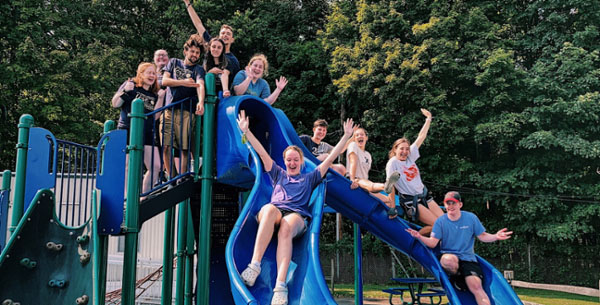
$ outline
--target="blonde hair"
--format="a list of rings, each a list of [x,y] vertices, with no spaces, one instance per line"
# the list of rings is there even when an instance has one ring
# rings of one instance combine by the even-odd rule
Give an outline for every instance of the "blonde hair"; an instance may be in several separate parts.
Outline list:
[[[263,54],[255,54],[250,60],[247,66],[250,67],[254,61],[259,60],[261,60],[263,63],[264,67],[263,71],[263,75],[266,76],[268,75],[268,67],[269,65],[266,56]]]
[[[391,150],[390,150],[388,155],[389,159],[390,159],[395,156],[395,152],[398,146],[403,143],[407,143],[410,147],[410,142],[408,139],[403,137],[396,140],[393,145]]]
[[[289,145],[283,152],[283,156],[284,160],[285,158],[286,153],[290,150],[294,150],[295,151],[300,155],[300,159],[302,164],[304,163],[304,156],[301,148],[295,145]]]
[[[143,74],[147,68],[152,67],[155,69],[155,74],[156,72],[156,67],[153,63],[143,62],[138,65],[136,76],[133,78],[133,82],[134,82],[136,87],[142,87],[143,85]],[[156,94],[158,92],[159,88],[158,81],[158,77],[155,77],[155,80],[151,87],[149,91]]]

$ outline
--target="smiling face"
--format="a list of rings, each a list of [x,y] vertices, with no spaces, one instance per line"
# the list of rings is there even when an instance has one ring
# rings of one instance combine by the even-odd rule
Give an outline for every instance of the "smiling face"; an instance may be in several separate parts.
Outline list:
[[[186,50],[184,52],[186,64],[191,65],[196,63],[200,57],[201,53],[201,49],[195,46],[191,46]]]
[[[364,129],[360,128],[354,132],[354,138],[358,146],[363,150],[365,149],[366,143],[368,139],[368,137]]]
[[[447,213],[450,218],[454,220],[460,217],[460,210],[462,207],[463,203],[459,200],[453,197],[451,193],[447,193],[444,199],[444,205],[446,209]]]
[[[156,66],[160,69],[162,69],[167,64],[169,59],[168,57],[168,53],[164,50],[160,49],[161,50],[157,50],[154,54],[154,58],[153,59]]]
[[[219,38],[223,40],[226,45],[229,45],[234,42],[233,33],[230,28],[222,27],[219,33]]]
[[[212,42],[210,46],[210,54],[215,58],[216,58],[220,57],[224,50],[224,46],[220,41],[216,40]]]
[[[252,71],[256,76],[258,78],[262,78],[264,71],[264,65],[263,61],[259,59],[255,59],[249,66]]]
[[[318,140],[318,142],[322,141],[325,137],[327,133],[327,127],[323,126],[317,126],[313,128],[313,139]]]
[[[142,81],[143,85],[146,89],[149,88],[155,83],[156,79],[156,70],[154,66],[155,65],[150,65],[143,71],[142,76]]]
[[[294,149],[290,149],[285,152],[284,157],[284,161],[286,168],[287,173],[290,175],[294,176],[299,174],[303,160],[302,156]]]
[[[410,145],[406,142],[402,142],[396,147],[395,154],[396,158],[401,161],[406,161],[410,153]]]

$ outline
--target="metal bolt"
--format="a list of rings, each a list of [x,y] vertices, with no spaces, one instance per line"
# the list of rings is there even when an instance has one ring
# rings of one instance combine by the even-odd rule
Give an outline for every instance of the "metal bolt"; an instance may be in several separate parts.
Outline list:
[[[88,251],[84,251],[83,254],[80,255],[80,263],[84,264],[88,262],[89,262],[89,261],[91,257],[90,253]]]
[[[90,298],[86,295],[84,295],[76,299],[76,304],[80,305],[84,305],[88,303],[89,299]]]
[[[77,237],[77,243],[82,244],[87,243],[89,239],[89,236],[87,235],[82,235]]]

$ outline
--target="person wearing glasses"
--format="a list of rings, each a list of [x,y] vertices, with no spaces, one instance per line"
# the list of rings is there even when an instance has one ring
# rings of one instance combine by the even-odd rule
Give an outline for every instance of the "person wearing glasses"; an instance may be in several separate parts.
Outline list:
[[[478,305],[490,305],[490,300],[482,286],[483,273],[477,261],[474,251],[475,237],[486,243],[509,239],[513,233],[504,228],[493,234],[488,234],[475,214],[465,211],[460,211],[463,205],[460,194],[454,190],[445,194],[444,203],[447,213],[436,220],[430,237],[425,237],[415,230],[410,228],[406,230],[411,236],[419,240],[428,247],[435,248],[441,240],[440,250],[441,254],[440,263],[449,276],[450,280],[457,289],[464,291],[468,290],[472,292]]]
[[[411,144],[409,140],[403,137],[395,141],[389,153],[389,159],[386,165],[386,180],[390,179],[394,173],[399,173],[400,177],[394,185],[394,187],[384,190],[389,193],[388,197],[390,202],[395,202],[395,197],[396,190],[399,194],[399,202],[406,215],[414,221],[418,220],[427,225],[420,232],[426,234],[430,231],[432,226],[437,218],[443,215],[443,211],[438,205],[428,191],[421,179],[420,172],[416,162],[420,156],[419,148],[426,138],[432,119],[432,113],[425,109],[420,110],[426,118],[425,122],[420,131],[415,141]],[[389,209],[388,214],[391,219],[398,215],[395,207]]]

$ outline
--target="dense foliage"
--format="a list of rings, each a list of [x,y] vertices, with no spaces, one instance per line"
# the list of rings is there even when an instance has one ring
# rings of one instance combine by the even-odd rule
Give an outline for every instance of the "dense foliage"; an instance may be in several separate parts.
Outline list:
[[[290,82],[275,106],[283,109],[300,133],[309,133],[312,121],[319,116],[331,122],[329,142],[337,142],[336,130],[341,118],[354,117],[369,131],[368,149],[375,160],[371,175],[376,180],[384,180],[384,168],[391,143],[401,135],[414,139],[424,121],[418,108],[428,108],[435,115],[430,133],[421,150],[419,165],[426,183],[439,202],[444,192],[453,188],[462,191],[466,209],[478,214],[490,232],[506,226],[515,231],[515,237],[507,242],[477,246],[484,257],[496,258],[500,268],[515,268],[517,276],[531,273],[525,265],[529,248],[533,258],[564,257],[552,280],[596,286],[600,265],[596,257],[600,250],[600,189],[597,170],[600,156],[599,120],[600,110],[600,2],[579,0],[513,1],[504,0],[436,1],[430,0],[284,1],[196,1],[192,3],[211,33],[216,34],[222,22],[234,26],[236,39],[232,49],[244,66],[253,53],[265,53],[271,62],[268,80],[273,88],[274,78],[284,74]],[[164,47],[173,57],[181,57],[182,44],[194,30],[182,1],[53,0],[17,0],[0,3],[0,60],[4,70],[0,77],[0,168],[13,168],[18,117],[25,112],[33,115],[37,125],[50,129],[58,138],[95,145],[105,119],[115,119],[118,112],[110,107],[109,99],[122,81],[132,76],[139,61],[151,61],[153,50]],[[583,265],[593,271],[583,277],[568,278]]]

